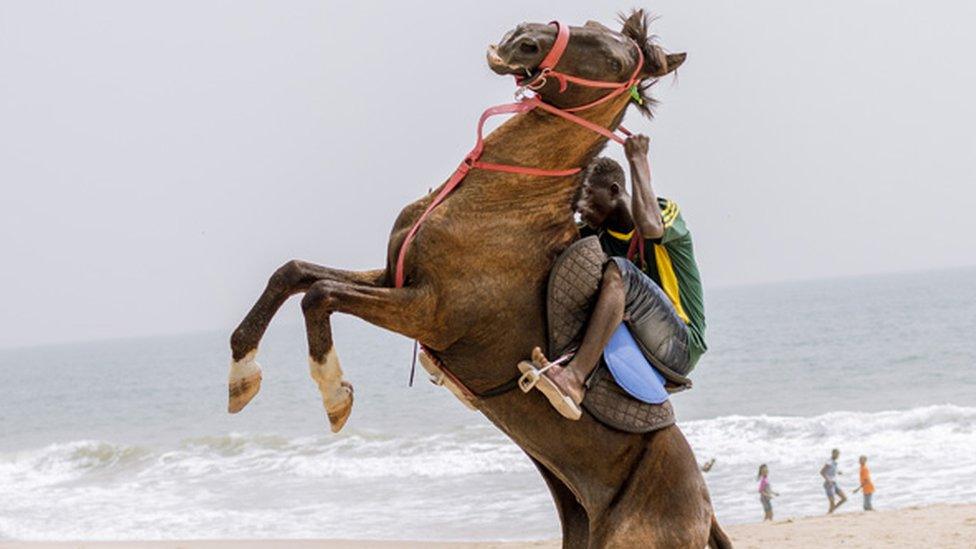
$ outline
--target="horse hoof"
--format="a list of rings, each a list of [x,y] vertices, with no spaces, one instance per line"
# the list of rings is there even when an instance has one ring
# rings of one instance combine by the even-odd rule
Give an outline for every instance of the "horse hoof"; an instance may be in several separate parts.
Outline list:
[[[353,386],[348,382],[342,381],[338,391],[341,396],[330,405],[326,407],[332,433],[337,433],[343,428],[351,413],[354,399],[353,394]]]
[[[317,384],[321,394],[323,404],[328,416],[332,432],[339,432],[345,424],[351,412],[353,401],[353,386],[342,378],[342,370],[334,348],[329,350],[324,358],[324,362],[320,362],[309,356],[310,374]]]
[[[255,360],[256,350],[250,352],[241,360],[231,362],[228,380],[229,397],[228,404],[228,412],[234,414],[242,410],[254,397],[259,391],[262,378],[261,368]]]

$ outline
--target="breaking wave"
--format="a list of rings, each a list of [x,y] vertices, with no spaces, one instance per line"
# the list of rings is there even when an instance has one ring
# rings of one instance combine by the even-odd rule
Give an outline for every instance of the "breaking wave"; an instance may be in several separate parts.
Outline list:
[[[480,424],[435,435],[415,437],[360,431],[341,436],[287,437],[257,434],[229,434],[186,439],[172,446],[132,445],[90,440],[54,444],[32,450],[0,453],[0,508],[0,535],[15,539],[143,539],[241,537],[466,538],[498,539],[500,526],[517,517],[534,526],[512,537],[549,537],[557,535],[556,520],[544,486],[525,455],[495,429]],[[842,448],[841,470],[846,470],[848,483],[854,482],[857,454],[869,454],[878,491],[876,505],[883,508],[931,502],[976,500],[976,487],[958,480],[976,477],[976,408],[943,405],[874,413],[838,412],[811,417],[731,416],[679,423],[701,460],[716,456],[717,464],[707,478],[720,517],[727,522],[755,520],[754,474],[758,462],[769,462],[774,486],[783,496],[777,499],[778,514],[818,513],[822,505],[817,470],[832,446]],[[428,525],[423,530],[411,531],[412,520]],[[428,526],[439,521],[444,526],[434,531]]]
[[[816,451],[818,458],[825,447],[863,448],[877,453],[886,450],[896,456],[904,453],[906,445],[914,448],[916,452],[935,451],[940,455],[957,450],[964,452],[976,451],[976,408],[947,405],[936,405],[900,411],[868,412],[836,412],[810,417],[768,416],[728,416],[707,420],[684,422],[681,429],[695,443],[697,452],[708,451],[725,455],[730,462],[752,462],[756,451],[761,450],[768,456],[791,462],[801,462],[809,460],[804,450]]]
[[[130,474],[137,470],[141,476],[152,473],[190,476],[216,474],[254,473],[280,473],[309,478],[367,479],[385,477],[450,476],[528,470],[532,468],[520,450],[489,428],[478,427],[455,433],[407,439],[370,433],[358,433],[340,437],[310,437],[288,438],[271,435],[232,434],[185,439],[175,448],[158,448],[85,440],[56,444],[30,451],[0,454],[0,486],[44,486],[88,479],[103,480],[110,473]]]

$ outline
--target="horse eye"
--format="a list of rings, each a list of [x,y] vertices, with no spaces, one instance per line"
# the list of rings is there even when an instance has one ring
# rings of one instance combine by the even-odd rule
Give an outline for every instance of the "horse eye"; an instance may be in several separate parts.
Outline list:
[[[533,54],[538,52],[539,48],[535,43],[529,42],[523,42],[519,44],[519,48],[522,53],[529,54]]]

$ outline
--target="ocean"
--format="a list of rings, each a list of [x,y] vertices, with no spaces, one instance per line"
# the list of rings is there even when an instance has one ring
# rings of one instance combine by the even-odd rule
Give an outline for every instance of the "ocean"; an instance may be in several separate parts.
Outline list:
[[[338,354],[357,395],[352,417],[341,435],[331,435],[316,389],[307,372],[304,335],[297,309],[290,305],[270,329],[259,354],[265,377],[261,393],[240,415],[225,413],[229,326],[220,332],[0,350],[0,539],[43,540],[91,539],[326,538],[514,540],[558,537],[558,522],[545,486],[525,455],[478,414],[467,410],[446,391],[428,384],[420,370],[414,387],[407,387],[412,342],[352,318],[337,316],[334,322]],[[878,510],[939,502],[976,502],[976,269],[956,270],[712,289],[706,293],[709,350],[693,374],[695,389],[672,397],[681,426],[701,462],[717,459],[706,477],[720,521],[727,524],[762,520],[755,475],[760,462],[769,465],[777,518],[824,513],[827,506],[818,472],[832,448],[840,448],[840,485],[850,493],[857,484],[857,457],[867,454],[877,490],[873,503]],[[855,495],[839,512],[859,511],[860,497]],[[250,304],[242,297],[241,315]]]

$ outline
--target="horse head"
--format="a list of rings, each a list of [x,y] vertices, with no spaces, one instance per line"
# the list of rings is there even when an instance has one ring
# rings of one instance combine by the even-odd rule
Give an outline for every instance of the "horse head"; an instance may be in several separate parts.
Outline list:
[[[652,18],[640,10],[636,10],[626,17],[621,17],[622,27],[620,31],[614,31],[597,22],[589,21],[581,27],[568,27],[569,38],[561,55],[557,53],[554,66],[544,67],[546,61],[553,61],[551,54],[554,47],[558,48],[559,24],[523,23],[506,33],[498,44],[489,46],[487,56],[489,67],[498,74],[515,76],[519,83],[534,89],[544,101],[560,108],[567,108],[592,103],[611,92],[605,87],[598,87],[546,76],[550,69],[561,74],[593,82],[624,83],[634,80],[641,98],[638,105],[645,114],[650,114],[650,100],[644,97],[644,92],[656,79],[677,69],[687,57],[685,53],[670,54],[655,43],[648,30]]]

